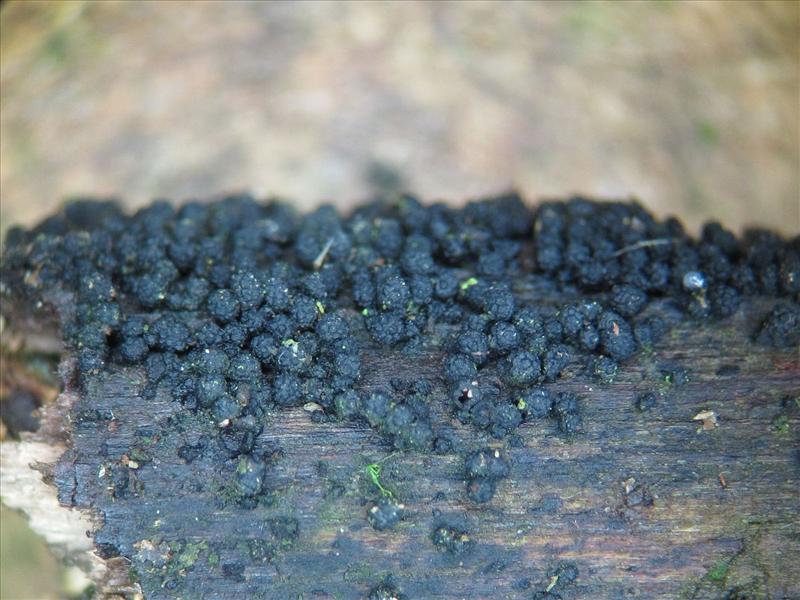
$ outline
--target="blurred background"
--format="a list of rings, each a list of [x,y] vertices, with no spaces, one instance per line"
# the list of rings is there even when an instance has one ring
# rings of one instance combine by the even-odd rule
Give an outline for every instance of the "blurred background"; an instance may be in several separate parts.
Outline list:
[[[660,213],[676,213],[693,225],[714,215],[735,227],[754,222],[789,231],[798,229],[800,142],[798,137],[800,8],[797,2],[649,2],[643,3],[343,2],[4,2],[2,6],[2,141],[0,161],[3,223],[31,223],[53,210],[62,198],[82,194],[118,196],[133,207],[159,196],[179,201],[234,190],[280,195],[305,207],[328,201],[348,205],[383,189],[403,188],[428,199],[462,200],[515,187],[531,200],[577,192],[608,197],[637,197]]]
[[[601,197],[638,198],[657,214],[677,214],[693,228],[713,217],[736,229],[755,223],[795,235],[800,229],[800,3],[796,2],[454,2],[1,2],[0,7],[0,218],[3,232],[12,224],[31,225],[75,195],[115,196],[135,208],[158,196],[180,201],[240,191],[279,196],[307,209],[325,201],[347,207],[382,192],[413,191],[425,199],[455,202],[516,187],[530,201],[577,192]],[[0,595],[4,598],[51,598],[60,595],[58,568],[41,545],[25,543],[24,521],[3,508]]]

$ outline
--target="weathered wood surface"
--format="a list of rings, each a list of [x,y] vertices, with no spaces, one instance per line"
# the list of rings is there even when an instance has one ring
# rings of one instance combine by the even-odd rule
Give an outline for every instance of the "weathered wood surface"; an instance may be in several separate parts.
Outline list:
[[[525,423],[518,430],[524,444],[507,449],[513,466],[491,503],[477,506],[466,499],[462,455],[392,454],[386,441],[364,425],[314,421],[303,409],[274,412],[257,443],[262,448],[281,448],[266,476],[272,502],[247,510],[224,500],[238,461],[219,466],[214,424],[185,412],[163,395],[150,402],[139,397],[143,376],[135,370],[118,369],[90,384],[85,394],[77,394],[69,382],[61,403],[70,403],[68,450],[51,472],[62,504],[86,511],[97,524],[93,540],[119,571],[129,564],[147,598],[361,598],[390,573],[407,598],[526,598],[550,585],[553,570],[561,561],[575,562],[581,573],[573,586],[554,588],[565,598],[724,598],[733,590],[745,591],[747,598],[800,598],[800,357],[796,349],[780,352],[752,344],[752,333],[769,303],[751,302],[724,324],[678,324],[653,352],[641,354],[624,366],[612,385],[594,384],[576,363],[554,387],[582,395],[585,433],[568,440],[548,420]],[[463,448],[503,444],[459,423],[445,412],[438,351],[432,349],[414,357],[377,348],[364,354],[363,387],[385,384],[392,377],[427,378],[436,385],[435,423],[445,421]],[[365,502],[377,492],[363,472],[367,464],[384,459],[382,481],[408,508],[410,515],[394,531],[377,532],[367,524]],[[470,553],[455,558],[437,551],[429,536],[441,521],[463,525],[477,544]],[[300,534],[292,544],[271,533],[269,518],[296,518]],[[636,395],[652,389],[665,393],[657,407],[642,414],[633,407]],[[691,381],[670,386],[659,370],[666,365],[687,367]],[[177,447],[206,439],[203,454],[189,465],[177,455]],[[121,469],[129,474],[129,493],[114,497],[111,481]],[[153,458],[133,469],[122,464],[137,445]],[[269,559],[251,555],[251,540],[260,540],[273,551]],[[714,411],[718,424],[707,429],[694,417],[702,411]],[[103,589],[134,596],[136,588],[117,583]],[[636,502],[645,487],[653,497],[652,506]],[[86,411],[100,411],[100,420],[86,421]]]

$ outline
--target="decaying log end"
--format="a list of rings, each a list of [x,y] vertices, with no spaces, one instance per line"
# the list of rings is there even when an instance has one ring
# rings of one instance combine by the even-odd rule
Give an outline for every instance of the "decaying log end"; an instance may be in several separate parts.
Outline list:
[[[514,265],[504,266],[516,306],[535,305],[562,324],[535,356],[540,370],[531,375],[528,357],[499,347],[508,336],[501,326],[487,335],[489,347],[465,385],[451,374],[464,366],[452,357],[454,344],[480,344],[480,335],[453,341],[471,315],[524,328],[517,316],[499,317],[508,298],[487,286],[482,310],[468,296],[492,265],[452,261],[461,316],[454,320],[407,296],[402,287],[417,279],[407,264],[400,281],[377,282],[383,304],[361,308],[348,291],[308,303],[315,323],[333,312],[342,319],[279,338],[262,376],[308,368],[337,356],[320,353],[297,367],[313,330],[320,346],[346,339],[337,330],[345,322],[353,336],[338,354],[358,349],[359,375],[351,384],[358,396],[320,393],[281,405],[284,384],[270,378],[272,401],[258,407],[253,384],[235,370],[226,372],[235,414],[226,400],[204,406],[201,399],[216,382],[209,378],[178,399],[180,384],[152,386],[152,364],[122,360],[122,325],[107,329],[105,363],[86,376],[88,334],[71,331],[60,367],[63,389],[58,399],[43,408],[40,430],[3,443],[1,469],[4,503],[26,511],[35,530],[89,573],[101,596],[140,597],[391,598],[800,598],[800,447],[800,358],[796,344],[754,344],[754,338],[791,339],[795,331],[764,325],[776,302],[761,290],[748,294],[721,320],[685,317],[708,302],[728,312],[733,292],[706,287],[699,261],[680,291],[648,292],[635,317],[596,317],[603,353],[582,352],[578,335],[569,335],[568,307],[581,298],[622,307],[640,303],[635,290],[582,289],[579,277],[556,284],[540,265],[544,251],[527,239],[556,218],[544,208],[533,214],[521,233],[497,220],[492,235],[523,242],[512,248]],[[327,213],[298,228],[294,247],[279,235],[281,212],[269,208],[265,226],[273,258],[279,247],[313,271],[359,256],[336,246],[340,229],[357,249],[364,224],[354,217],[343,227]],[[34,312],[53,306],[66,324],[82,311],[80,293],[49,290],[41,307],[7,283],[26,279],[26,274],[5,272],[5,338]],[[394,315],[396,301],[407,323],[427,315],[416,342],[383,343],[388,329],[375,330],[370,311]],[[174,314],[190,315],[149,342],[151,353],[172,344],[178,357],[190,356],[195,342],[182,340],[182,323],[199,340],[202,307]],[[646,343],[639,328],[632,357],[616,340],[630,324],[664,322],[671,327],[657,343]],[[151,292],[114,283],[113,298],[126,318],[169,309],[141,309],[131,297]],[[628,254],[673,252],[676,245],[629,242],[618,244],[607,260],[628,265]],[[413,229],[407,206],[396,215],[383,207],[366,219],[387,236],[392,218]],[[224,325],[230,299],[222,295],[207,309]],[[482,230],[467,217],[448,216],[477,236]],[[490,398],[484,424],[472,395]],[[292,314],[296,322],[307,316],[281,307],[268,315]],[[236,350],[229,360],[241,370],[249,367]],[[536,333],[524,333],[526,348],[532,347]],[[650,228],[642,214],[634,228]],[[378,419],[385,394],[388,412]],[[289,305],[305,303],[296,292]],[[325,385],[342,385],[326,374]]]
[[[129,577],[130,561],[121,558],[105,559],[96,552],[91,533],[102,526],[102,519],[96,511],[79,509],[59,501],[54,477],[56,466],[71,444],[72,431],[69,413],[75,400],[76,393],[65,389],[54,395],[48,388],[50,380],[33,390],[42,402],[35,412],[38,417],[35,431],[13,432],[5,429],[0,448],[0,486],[3,504],[25,514],[33,531],[43,538],[55,556],[66,564],[78,567],[86,576],[97,596],[105,598],[142,598],[141,590]],[[14,309],[6,303],[3,317],[4,389],[16,385],[25,389],[36,388],[32,374],[25,371],[23,384],[14,380],[16,374],[25,370],[24,361],[40,355],[49,357],[64,350],[52,320],[24,318],[15,322],[13,318],[24,312],[18,304]],[[71,358],[64,356],[60,371],[69,370]],[[9,361],[9,356],[21,358]]]

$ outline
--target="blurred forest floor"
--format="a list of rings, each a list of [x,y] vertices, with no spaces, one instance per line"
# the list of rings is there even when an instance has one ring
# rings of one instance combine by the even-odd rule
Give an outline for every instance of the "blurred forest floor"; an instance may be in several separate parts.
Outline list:
[[[346,206],[381,190],[410,189],[424,198],[457,202],[516,186],[529,200],[578,192],[607,197],[638,197],[659,214],[676,213],[692,225],[715,216],[735,227],[754,222],[790,232],[799,228],[800,152],[800,2],[697,2],[636,3],[341,2],[193,2],[4,2],[2,9],[1,149],[2,221],[29,224],[52,210],[66,195],[114,195],[137,207],[157,196],[181,200],[239,190],[283,196],[307,208],[325,200]]]
[[[64,198],[82,195],[119,197],[132,208],[158,197],[186,200],[241,190],[286,198],[306,209],[326,200],[345,208],[375,194],[410,190],[425,198],[456,202],[514,187],[530,200],[578,192],[601,197],[637,198],[659,214],[677,214],[693,227],[715,217],[735,228],[757,223],[795,235],[800,229],[800,2],[785,1],[609,3],[379,2],[6,2],[0,11],[0,224],[32,224],[57,208]],[[1,598],[48,598],[59,594],[55,567],[34,541],[25,542],[24,522],[2,510]]]
[[[4,600],[42,600],[55,597],[61,585],[62,576],[58,562],[50,555],[44,542],[30,532],[22,515],[9,509],[4,506],[0,506],[0,577],[0,597]]]

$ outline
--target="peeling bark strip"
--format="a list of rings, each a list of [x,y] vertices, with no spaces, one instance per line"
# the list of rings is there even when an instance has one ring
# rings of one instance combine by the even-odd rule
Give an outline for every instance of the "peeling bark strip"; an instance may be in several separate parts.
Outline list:
[[[534,598],[779,598],[800,596],[798,492],[800,485],[800,357],[795,346],[780,350],[752,343],[774,301],[752,296],[729,318],[718,322],[686,320],[667,301],[651,300],[646,315],[660,315],[675,325],[655,346],[621,362],[612,383],[599,383],[580,361],[569,362],[557,380],[540,386],[562,396],[558,420],[529,418],[507,431],[480,429],[454,418],[450,385],[442,375],[448,348],[442,341],[459,331],[457,325],[438,326],[415,351],[377,343],[354,308],[340,308],[360,349],[361,375],[355,387],[364,397],[391,387],[396,378],[429,381],[430,410],[437,436],[452,444],[439,452],[398,449],[364,422],[335,419],[330,406],[268,407],[259,417],[263,424],[245,453],[230,453],[230,425],[204,410],[188,410],[163,386],[147,398],[148,381],[143,368],[112,363],[88,378],[69,356],[61,363],[65,392],[46,411],[43,428],[2,455],[3,496],[13,489],[17,505],[31,512],[46,494],[12,479],[29,459],[51,463],[46,471],[62,506],[78,509],[93,523],[95,577],[103,594],[153,598]],[[524,265],[529,247],[519,253],[524,268],[514,277],[515,297],[553,306],[575,299]],[[4,303],[3,310],[10,328],[37,305],[33,303]],[[506,374],[498,360],[479,371],[480,378],[503,382]],[[537,395],[524,395],[515,405],[519,411],[536,412]],[[580,430],[573,427],[570,393],[580,398]],[[62,315],[75,311],[69,294],[53,299]],[[628,323],[620,317],[608,321],[609,335],[619,336]],[[494,298],[491,310],[504,311],[501,298]],[[77,538],[69,552],[87,551]]]

